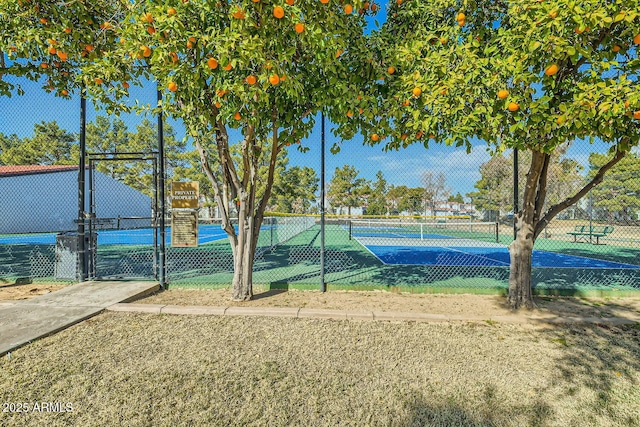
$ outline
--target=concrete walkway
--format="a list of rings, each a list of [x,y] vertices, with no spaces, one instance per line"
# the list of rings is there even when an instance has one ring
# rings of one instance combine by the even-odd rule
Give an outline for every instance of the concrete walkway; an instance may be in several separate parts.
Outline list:
[[[58,291],[25,300],[5,301],[0,304],[0,356],[39,338],[52,334],[100,313],[106,308],[115,304],[132,300],[153,292],[159,289],[159,285],[154,282],[118,281],[105,281],[103,282],[85,282],[69,286]]]
[[[571,324],[584,323],[616,325],[640,323],[640,316],[618,317],[559,316],[551,314],[529,314],[525,312],[511,315],[501,315],[486,317],[467,315],[451,315],[416,312],[366,311],[354,311],[304,308],[250,307],[183,306],[136,303],[120,303],[106,308],[110,311],[164,314],[191,315],[257,316],[265,316],[299,318],[317,318],[343,320],[413,321],[418,322],[482,322],[491,321],[499,323],[524,324]]]

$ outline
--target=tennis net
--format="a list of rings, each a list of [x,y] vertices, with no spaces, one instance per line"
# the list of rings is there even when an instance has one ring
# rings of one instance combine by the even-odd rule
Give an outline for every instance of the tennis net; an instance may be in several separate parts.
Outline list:
[[[486,241],[498,241],[498,223],[494,222],[470,222],[472,221],[451,223],[393,222],[370,220],[352,220],[347,223],[350,238],[366,237],[371,238],[379,237],[384,238],[404,238],[424,240],[431,239],[468,239]]]

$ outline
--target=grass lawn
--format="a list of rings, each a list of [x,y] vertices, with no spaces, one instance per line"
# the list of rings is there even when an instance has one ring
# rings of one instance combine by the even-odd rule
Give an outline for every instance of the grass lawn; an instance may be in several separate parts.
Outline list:
[[[537,328],[488,322],[427,324],[423,323],[341,321],[301,319],[133,314],[108,312],[48,338],[40,340],[0,358],[0,402],[55,402],[72,403],[73,413],[0,414],[0,425],[157,426],[194,425],[235,426],[327,426],[342,425],[365,426],[640,426],[640,328],[592,326]]]

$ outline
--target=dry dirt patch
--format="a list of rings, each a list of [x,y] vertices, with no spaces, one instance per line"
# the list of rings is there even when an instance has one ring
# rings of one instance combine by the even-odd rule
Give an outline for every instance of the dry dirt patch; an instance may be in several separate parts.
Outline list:
[[[284,307],[359,311],[379,311],[412,312],[465,316],[489,319],[496,316],[524,316],[537,315],[602,317],[602,318],[618,316],[636,318],[640,317],[640,298],[576,298],[542,297],[536,298],[537,309],[530,311],[524,310],[515,313],[507,306],[505,297],[492,295],[449,294],[425,294],[395,293],[380,291],[331,291],[324,293],[316,291],[268,291],[256,292],[253,300],[246,302],[235,302],[230,299],[231,291],[227,289],[206,290],[200,289],[171,289],[151,296],[136,302],[141,303],[189,306],[204,306]]]
[[[41,295],[56,291],[65,287],[65,285],[49,284],[12,284],[8,285],[0,285],[0,301],[19,300],[29,299]]]

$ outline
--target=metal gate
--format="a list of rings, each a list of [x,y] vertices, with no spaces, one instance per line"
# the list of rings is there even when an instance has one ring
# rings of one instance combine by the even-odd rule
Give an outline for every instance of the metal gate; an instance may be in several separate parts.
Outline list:
[[[88,193],[88,208],[84,216],[85,242],[86,248],[85,252],[88,280],[137,279],[159,279],[159,271],[161,238],[160,234],[161,212],[158,172],[159,156],[157,152],[150,153],[87,153]]]

